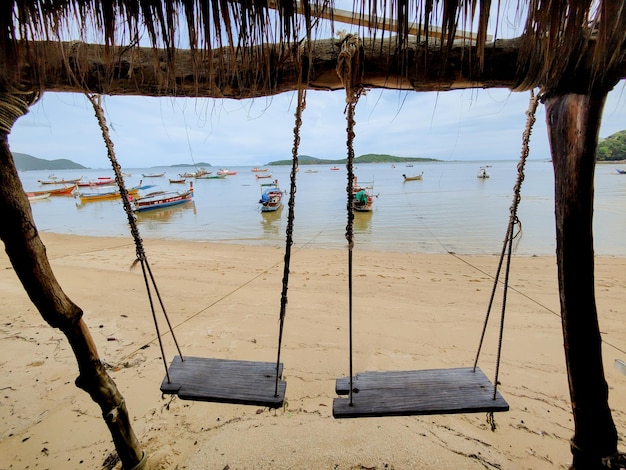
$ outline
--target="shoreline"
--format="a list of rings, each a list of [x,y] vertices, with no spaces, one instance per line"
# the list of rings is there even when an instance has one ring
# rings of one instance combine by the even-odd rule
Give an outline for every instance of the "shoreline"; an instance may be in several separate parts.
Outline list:
[[[334,379],[348,374],[348,337],[347,250],[293,246],[282,359],[287,387],[285,407],[275,411],[257,407],[185,401],[160,394],[159,388],[164,372],[140,268],[129,269],[135,257],[133,239],[41,233],[53,270],[66,294],[81,307],[102,358],[125,399],[136,435],[149,455],[150,468],[220,469],[353,468],[499,468],[539,469],[566,468],[571,459],[569,444],[573,431],[563,352],[555,256],[513,256],[499,389],[512,410],[495,415],[497,431],[491,432],[483,414],[333,420]],[[499,256],[401,253],[354,250],[355,371],[427,369],[472,366]],[[1,343],[4,375],[0,468],[100,468],[115,448],[96,404],[73,384],[77,364],[63,335],[48,326],[34,309],[4,254],[0,255],[3,322]],[[275,360],[284,248],[192,241],[144,239],[147,256],[184,355],[266,361]],[[613,366],[614,359],[626,360],[626,327],[624,320],[626,274],[621,257],[596,257],[596,293],[610,403],[622,447],[626,429],[626,380]],[[498,323],[492,318],[478,366],[493,380]],[[168,363],[175,351],[167,334],[164,338]]]

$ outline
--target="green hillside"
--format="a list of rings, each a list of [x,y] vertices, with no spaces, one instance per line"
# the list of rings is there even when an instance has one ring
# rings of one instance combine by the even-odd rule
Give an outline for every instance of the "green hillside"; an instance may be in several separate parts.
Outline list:
[[[203,167],[208,168],[206,167],[211,167],[213,166],[209,163],[203,162],[201,162],[193,164],[184,163],[180,163],[169,166],[173,168],[178,167],[193,167],[198,168]]]
[[[597,161],[615,161],[626,160],[626,130],[621,130],[600,141],[597,148]]]
[[[34,157],[30,155],[14,152],[12,154],[14,159],[15,165],[18,170],[55,170],[78,169],[84,169],[88,168],[67,159],[46,160]]]
[[[366,154],[355,158],[354,162],[355,164],[376,163],[395,163],[424,162],[434,162],[439,160],[430,158],[402,157],[384,154]],[[333,160],[321,159],[305,155],[298,156],[300,166],[301,165],[337,164],[346,164],[346,158]],[[267,165],[291,165],[292,159],[268,162]]]

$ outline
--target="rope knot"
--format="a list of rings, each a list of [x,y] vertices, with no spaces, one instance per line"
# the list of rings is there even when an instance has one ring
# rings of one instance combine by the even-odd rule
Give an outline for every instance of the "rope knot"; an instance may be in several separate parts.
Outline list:
[[[337,61],[336,71],[346,91],[346,104],[355,103],[364,90],[362,83],[363,68],[362,65],[362,45],[361,41],[357,35],[349,34],[342,38],[341,49]]]

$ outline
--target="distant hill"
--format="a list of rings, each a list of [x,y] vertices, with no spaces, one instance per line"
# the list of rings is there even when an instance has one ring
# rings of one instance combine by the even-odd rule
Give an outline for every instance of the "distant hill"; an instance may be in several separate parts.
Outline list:
[[[438,161],[437,159],[412,157],[401,157],[384,154],[366,154],[355,158],[354,162],[355,164],[376,163],[392,163],[397,162],[401,163],[416,162],[434,162]],[[321,159],[305,155],[298,156],[299,165],[332,164],[346,164],[346,158],[342,159],[332,160]],[[292,159],[269,162],[267,165],[291,165]]]
[[[615,133],[606,138],[599,141],[597,149],[597,161],[617,161],[626,160],[626,129]]]
[[[201,162],[194,164],[180,163],[169,166],[171,167],[211,167],[213,166],[209,163],[204,162]]]
[[[78,169],[84,169],[88,168],[67,159],[46,160],[34,157],[30,155],[14,152],[12,153],[17,170],[55,170]]]

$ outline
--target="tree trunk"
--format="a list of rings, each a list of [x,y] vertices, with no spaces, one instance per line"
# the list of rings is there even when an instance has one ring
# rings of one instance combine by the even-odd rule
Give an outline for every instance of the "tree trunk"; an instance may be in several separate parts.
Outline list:
[[[5,249],[14,269],[30,298],[45,320],[53,327],[58,328],[65,334],[76,356],[79,372],[76,385],[87,392],[100,407],[107,425],[111,433],[117,451],[124,468],[141,468],[143,464],[143,453],[132,429],[125,403],[114,382],[105,370],[87,326],[82,319],[82,310],[68,298],[54,276],[46,254],[46,250],[38,234],[27,197],[23,189],[9,148],[7,126],[3,126],[0,132],[0,213],[3,219],[0,225],[0,237],[5,245]],[[5,116],[11,112],[5,112],[5,100],[0,100],[0,115]]]
[[[604,374],[594,286],[594,256],[592,226],[593,210],[595,156],[602,113],[607,93],[603,91],[596,91],[585,95],[569,94],[548,98],[546,102],[546,117],[555,174],[555,204],[558,277],[565,353],[575,429],[571,445],[573,457],[572,469],[603,469],[602,459],[617,453],[617,434],[608,403],[608,389]]]

